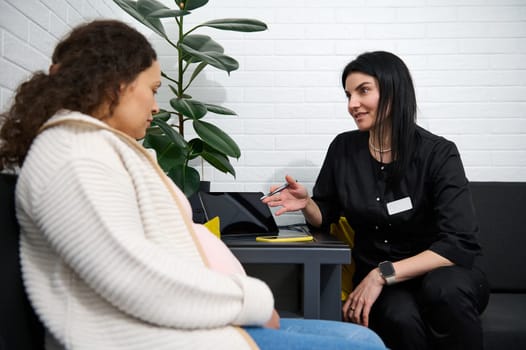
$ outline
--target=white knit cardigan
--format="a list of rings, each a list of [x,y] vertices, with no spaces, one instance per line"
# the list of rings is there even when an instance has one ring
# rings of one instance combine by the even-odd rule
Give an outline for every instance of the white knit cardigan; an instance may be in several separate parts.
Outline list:
[[[180,191],[168,181],[151,156],[134,140],[91,117],[76,112],[62,111],[48,121],[47,127],[34,141],[22,167],[16,189],[17,216],[21,226],[21,260],[24,283],[32,304],[48,330],[48,348],[56,346],[69,349],[248,349],[257,347],[248,334],[236,325],[262,325],[270,318],[274,302],[270,289],[262,281],[242,275],[225,275],[208,269],[192,228],[190,215],[173,191]]]

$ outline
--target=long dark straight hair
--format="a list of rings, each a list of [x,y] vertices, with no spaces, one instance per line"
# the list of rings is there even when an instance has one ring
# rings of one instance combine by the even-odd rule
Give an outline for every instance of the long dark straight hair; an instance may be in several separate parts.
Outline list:
[[[361,54],[344,68],[342,75],[342,85],[344,89],[347,77],[353,72],[360,72],[371,76],[377,79],[380,94],[377,119],[374,127],[374,132],[377,144],[381,143],[387,131],[386,124],[391,123],[391,145],[393,162],[393,179],[398,180],[402,177],[410,161],[415,139],[416,121],[417,108],[415,91],[410,72],[404,62],[394,54],[383,51],[376,51]]]

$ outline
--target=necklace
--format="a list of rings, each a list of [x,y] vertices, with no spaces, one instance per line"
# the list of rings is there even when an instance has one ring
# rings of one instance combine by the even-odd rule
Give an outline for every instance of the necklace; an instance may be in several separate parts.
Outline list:
[[[377,148],[372,144],[371,140],[369,140],[369,144],[372,150],[376,152],[381,154],[382,153],[386,153],[391,151],[391,148],[385,149],[381,149]]]

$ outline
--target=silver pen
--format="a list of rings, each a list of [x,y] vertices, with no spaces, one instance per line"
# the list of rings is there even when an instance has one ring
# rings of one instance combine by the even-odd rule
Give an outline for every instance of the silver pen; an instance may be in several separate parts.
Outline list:
[[[262,200],[266,198],[274,195],[278,193],[279,193],[285,189],[289,187],[289,183],[285,183],[277,188],[275,190],[268,193],[260,198],[260,200]]]

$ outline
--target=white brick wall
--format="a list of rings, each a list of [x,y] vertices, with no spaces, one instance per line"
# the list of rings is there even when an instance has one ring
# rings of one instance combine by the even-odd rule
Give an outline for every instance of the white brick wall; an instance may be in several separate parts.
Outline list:
[[[471,180],[526,181],[526,111],[526,1],[481,1],[315,1],[305,0],[284,2],[271,0],[264,3],[229,1],[215,2],[188,18],[193,22],[213,18],[237,16],[260,18],[270,26],[267,32],[237,36],[231,33],[210,32],[241,64],[241,68],[229,77],[221,72],[209,71],[193,90],[195,96],[208,96],[231,107],[239,113],[238,121],[221,123],[241,144],[243,155],[236,167],[238,174],[236,181],[225,175],[212,172],[213,189],[260,190],[268,183],[282,182],[283,175],[289,173],[311,185],[315,178],[327,146],[337,132],[355,128],[346,112],[345,101],[339,82],[341,69],[351,59],[363,51],[380,49],[393,51],[404,59],[412,71],[417,89],[421,125],[456,142],[461,152],[468,176]],[[245,128],[241,133],[239,123]]]
[[[39,70],[46,70],[50,64],[50,57],[57,42],[74,26],[83,21],[101,17],[110,18],[122,18],[122,11],[110,1],[102,0],[85,1],[81,0],[0,0],[0,109],[5,110],[10,103],[14,89],[34,71]]]
[[[185,18],[188,25],[222,17],[245,17],[261,19],[269,25],[269,31],[247,34],[209,30],[199,31],[210,35],[225,47],[225,51],[240,62],[240,69],[230,74],[210,68],[196,81],[190,93],[203,100],[226,105],[239,113],[237,117],[210,117],[234,137],[242,149],[242,158],[234,164],[238,174],[236,179],[205,167],[205,176],[212,181],[212,190],[258,191],[267,189],[269,184],[282,182],[287,172],[310,186],[314,182],[328,145],[336,133],[356,127],[346,112],[345,98],[340,85],[340,71],[347,62],[363,51],[380,49],[394,52],[403,58],[412,72],[417,89],[420,125],[456,141],[463,158],[468,176],[471,180],[526,181],[526,1],[522,0],[352,0],[269,0],[265,1],[211,0],[206,6]],[[85,19],[103,16],[129,20],[111,1],[51,0],[0,0],[0,28],[1,32],[0,81],[1,105],[5,107],[17,83],[33,69],[46,69],[49,63],[48,57],[56,40],[73,25]],[[173,50],[146,29],[140,29],[154,42],[165,70],[173,69]],[[171,94],[166,89],[160,94],[161,104],[165,105]]]

